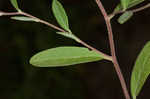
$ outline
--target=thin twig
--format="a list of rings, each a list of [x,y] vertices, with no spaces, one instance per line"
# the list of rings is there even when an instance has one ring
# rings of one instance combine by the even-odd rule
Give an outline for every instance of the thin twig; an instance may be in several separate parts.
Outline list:
[[[81,44],[94,51],[98,53],[104,57],[104,59],[106,59],[112,61],[112,57],[107,55],[96,49],[92,47],[83,41],[79,39],[78,39],[80,44]]]
[[[65,30],[54,25],[48,22],[38,18],[32,15],[21,11],[19,12],[4,12],[0,11],[0,16],[9,16],[18,15],[22,15],[32,18],[36,20],[38,20],[38,22],[46,25],[61,32],[68,32],[66,31]],[[112,57],[100,51],[89,45],[80,39],[78,37],[78,43],[79,43],[92,50],[100,54],[101,55],[106,59],[112,61]]]
[[[126,10],[129,11],[133,11],[131,12],[136,13],[144,10],[148,8],[150,8],[150,3],[147,4],[139,8],[132,9],[130,10]],[[117,11],[119,12],[114,12],[108,16],[112,17],[111,18],[116,15],[119,14],[126,12],[124,11]]]
[[[20,13],[18,12],[4,12],[0,11],[0,16],[7,16],[16,15],[20,15]]]
[[[50,27],[51,27],[62,32],[66,32],[66,31],[56,26],[45,21],[38,18],[27,13],[21,11],[19,12],[4,12],[0,11],[0,16],[8,16],[19,15],[23,15],[34,19],[38,20],[39,23],[42,23],[49,26]]]
[[[58,27],[54,25],[49,23],[49,22],[42,20],[34,16],[33,16],[30,14],[24,12],[20,12],[20,14],[28,17],[33,18],[37,20],[38,20],[38,22],[42,23],[52,28],[62,32],[67,32],[65,30]]]
[[[105,10],[103,5],[102,4],[100,0],[96,0],[96,2],[98,6],[104,17],[107,27],[109,40],[111,52],[113,60],[112,63],[113,61],[114,67],[115,69],[119,78],[123,91],[126,99],[130,99],[130,96],[127,89],[127,86],[122,73],[119,65],[118,62],[117,57],[116,59],[115,46],[113,36],[112,28],[110,20],[110,18]]]
[[[150,3],[146,4],[146,5],[136,9],[130,10],[131,11],[135,13],[138,12],[142,11],[150,7]]]

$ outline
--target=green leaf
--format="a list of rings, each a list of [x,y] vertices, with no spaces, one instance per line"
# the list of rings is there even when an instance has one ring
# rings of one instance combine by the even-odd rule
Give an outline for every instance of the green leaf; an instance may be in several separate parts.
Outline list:
[[[143,2],[144,1],[146,0],[131,0],[131,2],[129,4],[128,8],[134,7],[135,6]]]
[[[142,88],[147,78],[150,73],[150,42],[148,42],[144,47],[138,57],[135,64],[132,72],[131,81],[131,91],[133,99],[136,99],[136,95],[137,97]]]
[[[131,1],[127,0],[130,2],[128,2],[128,6],[124,8],[123,6],[123,4],[119,3],[114,10],[114,12],[116,12],[123,11],[123,7],[125,10],[125,8],[128,9],[133,7],[143,2],[144,1],[146,0],[129,0]],[[123,3],[123,1],[121,2]],[[124,5],[124,6],[125,6],[126,5]]]
[[[113,12],[115,13],[121,11],[123,10],[121,9],[123,9],[121,4],[118,4],[114,10]]]
[[[56,33],[61,35],[72,39],[78,42],[79,42],[78,38],[73,34],[72,33],[64,32],[56,32]]]
[[[133,16],[133,12],[131,11],[127,11],[121,15],[118,19],[118,22],[121,24],[123,24],[127,21]]]
[[[33,56],[30,60],[30,64],[31,64],[38,67],[54,67],[67,66],[77,64],[91,62],[96,61],[104,59],[102,58],[103,56],[94,51],[90,51],[88,48],[80,47],[56,47],[58,48],[54,48],[50,49],[40,52]]]
[[[11,3],[16,10],[20,11],[19,7],[18,6],[17,0],[10,0],[11,2]]]
[[[22,16],[13,16],[15,17],[11,17],[11,19],[22,21],[31,21],[38,22],[39,20],[33,18]]]
[[[128,3],[129,5],[130,0],[121,0],[121,4],[123,8],[124,12],[128,7]]]
[[[52,5],[52,10],[55,17],[60,26],[69,32],[71,32],[69,28],[68,18],[64,8],[63,7],[61,3],[57,0],[53,0]]]

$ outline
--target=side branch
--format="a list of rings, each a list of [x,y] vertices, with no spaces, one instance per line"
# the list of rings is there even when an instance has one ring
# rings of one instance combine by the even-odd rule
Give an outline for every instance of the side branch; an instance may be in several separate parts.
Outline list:
[[[135,13],[138,12],[139,12],[146,9],[150,7],[150,3],[148,3],[148,4],[139,8],[131,10],[131,11]]]
[[[150,8],[150,3],[147,4],[141,7],[129,10],[126,11],[133,11],[131,12],[136,13],[144,10],[148,8]],[[112,17],[111,18],[116,15],[122,13],[126,12],[124,11],[117,11],[119,12],[114,12],[108,16]]]
[[[8,16],[19,15],[23,15],[34,19],[38,20],[38,22],[46,25],[61,32],[68,32],[66,31],[65,30],[54,25],[48,22],[38,18],[32,15],[21,11],[22,12],[4,12],[0,11],[0,16]],[[95,51],[101,55],[103,55],[103,57],[107,60],[112,61],[112,57],[100,51],[89,45],[80,39],[78,37],[78,43],[82,44],[84,46],[94,51]]]

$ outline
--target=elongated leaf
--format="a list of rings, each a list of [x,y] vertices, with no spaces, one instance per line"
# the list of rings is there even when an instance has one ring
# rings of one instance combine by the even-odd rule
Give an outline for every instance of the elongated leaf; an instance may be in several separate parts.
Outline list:
[[[11,17],[11,19],[22,21],[31,21],[38,22],[38,20],[33,18],[22,16],[13,16],[15,17]]]
[[[58,48],[54,48],[50,49],[40,52],[32,57],[30,61],[31,64],[38,67],[52,67],[65,66],[77,64],[91,62],[96,61],[104,59],[102,58],[103,56],[94,51],[91,51],[86,48],[80,47],[56,47]]]
[[[133,16],[133,12],[131,11],[127,11],[121,15],[118,20],[119,23],[122,24],[123,24],[127,21]]]
[[[72,39],[78,42],[79,40],[78,39],[74,34],[66,32],[56,32],[56,33],[64,36]]]
[[[20,11],[19,7],[18,6],[17,0],[10,0],[11,2],[11,3],[16,10]]]
[[[144,84],[147,78],[150,73],[150,42],[148,42],[144,47],[141,52],[137,59],[132,72],[131,81],[131,91],[133,98],[134,99],[136,99],[136,95],[137,97]]]
[[[66,14],[65,10],[62,5],[58,0],[53,0],[52,5],[52,10],[55,17],[60,26],[69,32],[70,32],[68,20],[67,14]]]

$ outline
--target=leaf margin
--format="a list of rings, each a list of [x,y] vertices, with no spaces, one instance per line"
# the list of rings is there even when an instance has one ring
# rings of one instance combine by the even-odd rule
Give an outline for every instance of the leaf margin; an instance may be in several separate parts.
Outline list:
[[[56,20],[60,26],[64,29],[69,32],[71,32],[70,28],[69,27],[69,22],[68,17],[64,8],[62,4],[57,0],[53,0],[52,3],[52,10],[54,17],[55,15]],[[59,12],[59,13],[58,14],[58,12]]]
[[[150,50],[150,41],[148,42],[147,42],[141,51],[136,60],[133,68],[131,77],[130,86],[131,94],[133,98],[133,99],[137,99],[136,98],[140,92],[143,86],[147,79],[147,78],[150,74],[150,69],[149,67],[149,72],[146,73],[144,77],[139,77],[141,76],[142,74],[141,75],[139,74],[141,73],[144,72],[145,74],[145,71],[142,71],[141,72],[138,70],[142,70],[137,68],[141,65],[138,64],[142,64],[144,66],[142,63],[139,62],[141,61],[143,56],[147,55],[147,59],[148,57],[150,60],[150,54],[146,54],[148,50],[149,52]],[[138,74],[139,75],[138,78],[138,81],[136,81],[136,74]],[[141,78],[144,79],[140,82],[142,83],[139,83]],[[143,62],[144,62],[145,65],[145,57]],[[148,60],[149,64],[150,66],[150,63]],[[142,68],[145,70],[144,67]]]
[[[92,51],[87,48],[83,47],[69,46],[66,46],[62,47],[58,47],[45,50],[38,53],[31,57],[29,62],[31,62],[29,63],[36,67],[61,67],[73,65],[78,64],[92,62],[104,59],[103,56],[104,55],[101,55],[94,51]],[[46,53],[50,53],[47,51],[52,51],[53,54],[53,51],[59,50],[64,48],[67,48],[63,51],[62,52],[64,55],[64,51],[69,51],[67,50],[71,51],[73,47],[74,49],[73,50],[75,51],[79,51],[79,50],[83,53],[87,52],[86,53],[87,55],[87,53],[92,56],[87,56],[89,57],[96,57],[91,60],[93,61],[87,61],[83,60],[85,61],[81,60],[83,61],[81,62],[70,64],[58,64],[61,63],[60,61],[55,64],[56,63],[52,64],[52,63],[46,66],[47,65],[43,65],[38,62],[40,62],[39,59],[41,56],[39,56],[43,54],[47,55],[51,55]],[[81,54],[81,56],[86,56],[87,57],[85,54]],[[59,56],[61,56],[60,52],[59,51]],[[44,61],[42,60],[44,63],[45,61],[44,59]],[[68,52],[71,53],[73,52]],[[70,56],[73,57],[75,56]],[[56,53],[55,51],[54,53]],[[77,53],[79,52],[75,52]],[[74,54],[76,55],[78,54]],[[52,58],[54,58],[53,56]],[[84,51],[86,52],[83,52]],[[58,55],[58,52],[57,53]]]

